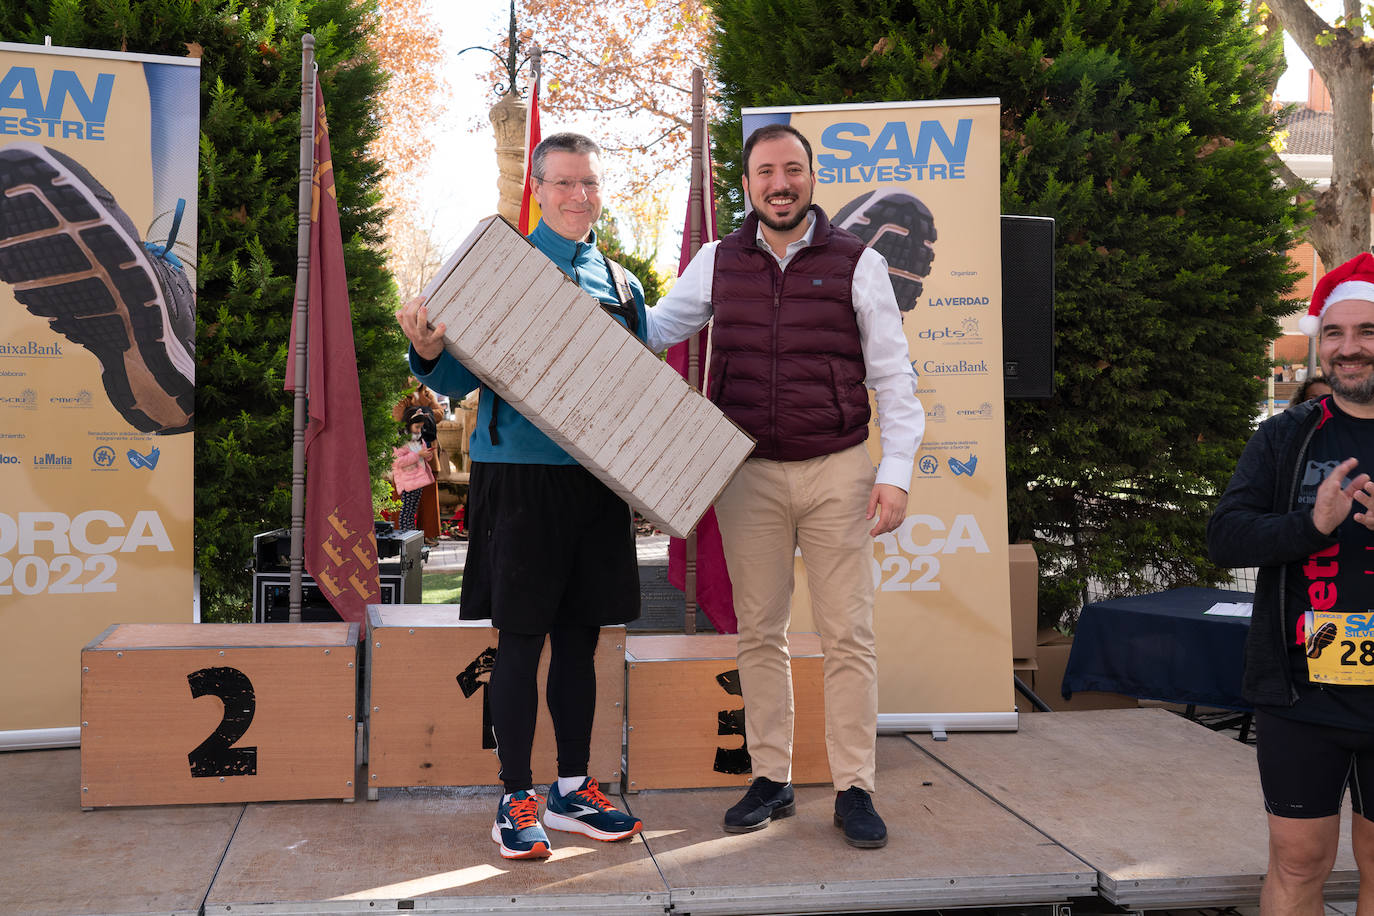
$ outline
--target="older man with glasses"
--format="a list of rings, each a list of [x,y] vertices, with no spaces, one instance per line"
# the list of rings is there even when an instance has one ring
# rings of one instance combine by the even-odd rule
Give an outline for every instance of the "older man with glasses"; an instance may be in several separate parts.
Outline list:
[[[595,699],[594,655],[601,626],[627,623],[640,615],[639,582],[631,518],[627,505],[517,411],[507,405],[444,348],[444,324],[431,328],[423,299],[408,302],[397,318],[411,345],[409,355],[413,374],[424,384],[455,399],[480,386],[478,427],[471,440],[472,467],[469,496],[469,541],[460,614],[465,619],[490,618],[500,634],[488,691],[504,793],[491,834],[505,858],[546,858],[552,848],[540,821],[530,766],[538,704],[537,669],[546,638],[551,648],[546,697],[556,733],[558,778],[547,794],[543,826],[607,841],[624,840],[641,831],[641,821],[615,808],[588,774]],[[543,216],[528,239],[642,341],[646,325],[644,295],[640,282],[598,251],[593,227],[602,210],[600,148],[580,134],[560,133],[544,138],[532,155],[533,192]]]

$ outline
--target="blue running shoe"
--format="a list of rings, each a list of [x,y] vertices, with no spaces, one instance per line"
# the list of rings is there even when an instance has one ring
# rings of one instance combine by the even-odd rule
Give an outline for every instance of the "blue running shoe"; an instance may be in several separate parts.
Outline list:
[[[643,826],[640,820],[615,808],[600,789],[596,780],[588,777],[581,787],[565,796],[560,794],[556,782],[550,786],[544,818],[545,826],[556,830],[583,834],[601,841],[615,841],[629,838],[642,831]]]
[[[510,801],[502,801],[498,807],[498,815],[491,832],[492,840],[500,845],[502,857],[510,859],[533,858],[548,858],[551,853],[551,846],[545,832],[539,823],[538,814],[539,797],[531,791],[523,790],[513,794]]]

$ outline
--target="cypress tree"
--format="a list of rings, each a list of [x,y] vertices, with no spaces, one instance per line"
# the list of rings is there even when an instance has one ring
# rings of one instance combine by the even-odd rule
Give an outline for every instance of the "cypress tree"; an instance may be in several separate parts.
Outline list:
[[[247,620],[251,580],[247,571],[254,534],[289,524],[293,405],[282,384],[295,284],[301,53],[301,35],[314,32],[318,72],[326,102],[371,468],[376,480],[397,434],[389,411],[405,383],[404,344],[394,320],[395,288],[384,266],[378,186],[382,167],[367,151],[377,131],[374,108],[383,77],[366,48],[366,31],[373,4],[348,0],[17,0],[0,5],[0,33],[9,41],[40,44],[50,35],[54,45],[178,56],[201,53],[201,110],[197,284],[197,399],[195,441],[195,550],[206,620]]]
[[[1285,256],[1301,214],[1275,184],[1265,158],[1276,125],[1261,88],[1276,59],[1246,27],[1238,0],[1002,0],[717,0],[714,56],[727,118],[714,127],[723,216],[741,217],[739,108],[749,106],[1000,97],[1002,110],[1002,212],[1056,219],[1056,395],[1048,401],[1012,401],[1007,404],[1008,510],[1012,540],[1033,539],[1041,561],[1041,623],[1056,624],[1071,619],[1093,585],[1108,594],[1138,593],[1179,584],[1214,583],[1223,575],[1205,558],[1205,522],[1250,433],[1277,319],[1297,306],[1285,298],[1295,278]]]

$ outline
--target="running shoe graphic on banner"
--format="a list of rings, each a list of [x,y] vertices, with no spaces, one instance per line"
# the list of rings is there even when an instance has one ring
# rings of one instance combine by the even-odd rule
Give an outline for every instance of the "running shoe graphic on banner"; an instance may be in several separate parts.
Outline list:
[[[937,234],[932,213],[921,200],[905,192],[889,190],[875,190],[863,194],[849,202],[835,214],[831,224],[852,232],[886,259],[899,308],[903,312],[913,309],[923,291],[923,281],[931,271]]]
[[[130,425],[143,432],[170,434],[190,431],[194,424],[194,295],[182,264],[172,252],[180,212],[165,245],[143,242],[129,217],[110,194],[81,164],[59,152],[27,141],[0,148],[0,280],[13,285],[16,299],[34,315],[48,320],[54,330],[91,351],[101,362],[103,384],[112,404]]]

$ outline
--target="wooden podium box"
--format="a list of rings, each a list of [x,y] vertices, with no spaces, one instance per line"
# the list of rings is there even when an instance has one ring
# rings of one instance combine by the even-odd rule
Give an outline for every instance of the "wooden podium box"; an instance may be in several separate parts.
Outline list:
[[[426,288],[430,324],[446,324],[446,349],[510,404],[649,520],[674,536],[685,538],[753,449],[753,440],[630,333],[507,222],[494,215],[482,220]]]
[[[458,605],[376,605],[368,605],[367,696],[368,799],[377,799],[377,789],[389,787],[497,785],[499,766],[490,732],[486,690],[497,643],[497,630],[486,620],[460,621]],[[596,652],[597,702],[591,744],[590,774],[612,790],[620,782],[625,682],[624,656],[625,628],[603,627]],[[537,785],[557,779],[556,752],[552,723],[544,698],[549,652],[546,643],[538,676],[540,700],[532,758],[534,780]]]
[[[86,807],[266,801],[332,798],[353,801],[356,764],[359,624],[353,623],[300,624],[120,624],[111,626],[81,652],[81,806]]]
[[[743,730],[743,710],[736,659],[737,636],[729,634],[707,635],[630,635],[626,639],[628,748],[626,768],[627,790],[743,786],[752,779]],[[826,749],[821,644],[816,633],[789,634],[795,707],[792,781],[797,784],[828,783],[831,779]]]

